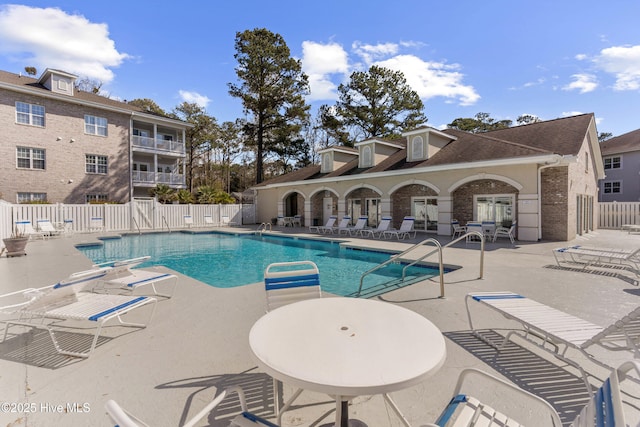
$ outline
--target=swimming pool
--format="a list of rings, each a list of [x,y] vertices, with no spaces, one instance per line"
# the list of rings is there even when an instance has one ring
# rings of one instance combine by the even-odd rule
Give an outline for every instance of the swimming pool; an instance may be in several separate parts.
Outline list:
[[[165,233],[124,236],[120,238],[103,240],[103,244],[77,246],[79,250],[96,263],[149,255],[152,259],[141,266],[162,265],[215,287],[229,288],[263,281],[264,269],[272,262],[310,260],[318,265],[322,290],[344,296],[352,294],[358,290],[361,275],[373,267],[389,259],[389,253],[344,248],[337,242],[254,234],[238,235],[215,232],[210,233]],[[363,288],[382,286],[401,276],[403,265],[392,264],[366,277]],[[420,277],[437,275],[439,270],[426,266],[413,266],[408,269],[407,284]]]

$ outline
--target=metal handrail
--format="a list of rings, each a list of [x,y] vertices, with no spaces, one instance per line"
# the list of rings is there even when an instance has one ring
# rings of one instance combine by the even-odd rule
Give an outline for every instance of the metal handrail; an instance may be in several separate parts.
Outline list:
[[[267,231],[267,226],[269,229],[269,231],[272,231],[272,225],[271,223],[263,222],[257,227],[256,231],[261,234],[266,231]]]
[[[421,257],[404,267],[403,270],[402,281],[404,281],[407,268],[437,252],[439,253],[439,263],[440,281],[441,293],[440,297],[444,298],[445,294],[444,289],[444,272],[442,254],[442,250],[470,236],[476,236],[480,238],[481,247],[480,254],[480,270],[478,279],[482,279],[483,275],[484,253],[485,238],[482,233],[475,231],[470,231],[456,239],[443,246],[434,238],[429,238],[415,244],[401,253],[391,256],[390,259],[385,261],[362,274],[358,291],[356,295],[360,297],[365,276],[384,267],[389,264],[397,261],[397,259],[409,253],[428,242],[436,244],[436,249]]]

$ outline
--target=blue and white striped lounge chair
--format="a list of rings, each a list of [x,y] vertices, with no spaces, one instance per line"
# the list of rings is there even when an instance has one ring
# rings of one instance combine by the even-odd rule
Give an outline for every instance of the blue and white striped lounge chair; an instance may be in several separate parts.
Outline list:
[[[168,298],[172,297],[177,285],[178,277],[174,274],[158,271],[133,268],[140,264],[149,260],[150,255],[131,259],[108,262],[94,265],[97,268],[106,268],[106,274],[100,282],[100,286],[107,287],[111,284],[133,292],[136,288],[141,288],[145,286],[151,286],[154,295]],[[169,291],[164,293],[157,291],[156,284],[169,282],[167,286]]]
[[[15,230],[16,234],[22,235],[28,237],[30,240],[38,237],[44,239],[48,238],[48,233],[43,231],[38,231],[33,228],[31,221],[27,220],[15,221]]]
[[[386,238],[388,237],[391,238],[395,236],[398,240],[416,236],[416,230],[414,230],[414,226],[415,218],[411,216],[405,216],[401,224],[400,229],[396,230],[388,230],[383,232],[383,237]],[[413,233],[413,236],[410,234]]]
[[[183,427],[192,427],[196,425],[212,411],[224,401],[229,394],[233,393],[237,393],[240,401],[241,413],[234,418],[229,425],[232,427],[278,427],[277,425],[261,417],[249,412],[244,392],[241,387],[236,386],[225,389],[217,396],[202,410],[191,419],[184,424]],[[110,400],[106,402],[105,407],[107,413],[113,422],[120,427],[143,427],[148,425],[138,418],[123,408],[115,400]]]
[[[634,272],[636,276],[640,276],[640,248],[633,250],[614,248],[601,248],[586,246],[577,245],[573,246],[554,249],[553,253],[559,267],[563,263],[569,263],[581,265],[585,268],[593,266],[608,268],[615,268],[626,267]]]
[[[8,303],[0,308],[0,312],[11,315],[11,319],[3,321],[5,327],[2,342],[6,339],[10,327],[16,325],[47,330],[57,351],[61,354],[85,358],[89,357],[96,346],[103,325],[113,319],[117,319],[121,325],[143,328],[151,321],[155,308],[156,298],[141,296],[131,296],[93,293],[85,290],[104,277],[107,273],[107,269],[101,268],[83,272],[75,273],[66,279],[54,285],[37,289],[33,288],[7,294],[0,296],[0,300]],[[62,349],[57,337],[58,327],[64,326],[59,323],[66,320],[85,321],[95,325],[96,329],[94,337],[88,351],[79,351],[75,349]],[[125,322],[122,318],[124,314],[153,302],[153,307],[145,324]],[[18,297],[22,302],[14,302]]]
[[[388,230],[390,226],[392,221],[392,217],[382,217],[382,218],[376,229],[370,229],[366,228],[359,230],[359,234],[363,237],[378,237],[378,238],[382,237],[383,233]]]
[[[309,226],[309,232],[324,233],[330,233],[334,230],[333,229],[338,216],[336,216],[331,215],[324,226]]]
[[[360,216],[353,227],[348,227],[338,228],[338,234],[341,234],[343,231],[346,235],[348,232],[349,236],[357,235],[360,231],[365,229],[368,220],[368,216],[364,215],[365,216]]]
[[[49,237],[53,237],[60,236],[63,232],[62,230],[56,229],[49,219],[37,219],[37,226],[39,232],[45,233]]]
[[[522,426],[519,422],[513,419],[513,415],[500,412],[492,408],[485,400],[481,401],[475,397],[461,392],[466,378],[471,375],[475,375],[491,383],[484,387],[495,397],[496,386],[509,392],[510,399],[521,397],[531,405],[536,405],[541,408],[545,408],[549,418],[543,419],[539,418],[534,422],[538,425],[559,427],[563,425],[558,413],[548,402],[508,382],[476,369],[468,368],[461,373],[455,388],[453,397],[435,424],[428,424],[424,427],[459,427],[482,426]],[[625,378],[628,371],[635,371],[635,375],[640,374],[640,365],[635,360],[621,364],[619,368],[615,369],[571,423],[568,427],[617,427],[626,426],[620,390],[620,381]],[[503,401],[501,406],[506,407],[510,411],[518,405],[511,405]]]
[[[620,318],[612,320],[609,326],[603,327],[518,294],[508,291],[503,292],[485,292],[468,294],[465,301],[470,328],[477,337],[499,350],[503,349],[510,337],[518,332],[515,330],[509,331],[501,344],[497,345],[489,340],[474,328],[469,303],[475,301],[498,312],[507,318],[520,323],[524,330],[524,338],[541,348],[550,352],[556,357],[577,368],[582,373],[587,389],[591,388],[585,370],[565,354],[569,348],[576,349],[597,365],[612,369],[586,351],[593,345],[615,352],[626,351],[632,353],[633,357],[640,359],[640,306]]]

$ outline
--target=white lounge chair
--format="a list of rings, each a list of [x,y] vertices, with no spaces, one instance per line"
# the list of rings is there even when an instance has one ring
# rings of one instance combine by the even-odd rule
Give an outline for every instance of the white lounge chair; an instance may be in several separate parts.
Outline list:
[[[213,219],[212,215],[204,215],[204,222],[206,226],[212,226],[216,225],[213,220]]]
[[[388,230],[391,225],[392,219],[391,217],[382,217],[380,222],[377,227],[378,228],[373,229],[369,229],[365,228],[359,231],[359,234],[363,237],[371,237],[375,238],[376,237],[381,238],[384,232]]]
[[[485,390],[491,390],[485,394],[495,400],[495,389],[502,389],[507,391],[511,402],[521,397],[518,401],[526,402],[529,408],[534,405],[541,409],[546,409],[548,418],[538,418],[535,425],[559,427],[563,425],[561,418],[553,407],[546,401],[508,382],[476,369],[468,368],[462,371],[455,387],[453,397],[435,424],[426,424],[425,427],[461,427],[484,426],[523,427],[520,423],[514,419],[512,414],[498,411],[488,404],[487,399],[479,400],[476,396],[471,396],[462,392],[467,378],[473,375],[479,377],[486,386]],[[619,368],[615,369],[571,423],[568,427],[607,427],[626,426],[620,388],[620,381],[626,378],[629,371],[635,371],[635,375],[640,374],[640,365],[635,360],[621,364]],[[518,406],[496,401],[493,406],[499,403],[510,412]]]
[[[489,340],[479,331],[475,329],[471,315],[470,302],[475,301],[497,311],[505,317],[520,323],[524,330],[524,338],[541,348],[550,352],[560,359],[574,366],[582,373],[586,386],[590,389],[586,373],[577,363],[566,356],[568,348],[576,349],[598,365],[611,368],[593,357],[587,350],[592,346],[596,345],[611,351],[630,351],[636,358],[640,358],[640,307],[636,308],[626,315],[612,321],[609,326],[603,327],[567,313],[512,292],[489,292],[468,294],[465,301],[470,328],[476,336],[500,351],[517,331],[513,330],[507,333],[501,344],[497,345]],[[535,338],[541,341],[540,345]]]
[[[494,243],[498,237],[508,237],[513,245],[515,242],[515,235],[516,231],[517,221],[513,221],[510,227],[506,227],[500,226],[496,228],[492,238]]]
[[[360,231],[364,229],[366,225],[368,220],[368,216],[360,216],[353,227],[344,227],[342,228],[338,227],[338,234],[341,234],[343,231],[346,235],[348,232],[349,236],[357,235]]]
[[[46,233],[48,237],[53,237],[60,236],[63,232],[63,230],[56,229],[49,219],[37,219],[37,225],[38,231]]]
[[[318,267],[311,261],[295,261],[293,262],[287,262],[273,263],[267,266],[264,273],[264,280],[268,312],[277,308],[290,303],[308,299],[321,297],[320,279]]]
[[[33,288],[7,294],[0,296],[0,301],[4,301],[7,305],[0,307],[0,311],[16,318],[4,320],[5,328],[2,342],[6,339],[9,329],[13,325],[44,329],[48,331],[58,353],[78,357],[88,358],[95,348],[103,325],[114,318],[118,320],[121,325],[144,328],[146,324],[123,322],[122,316],[139,307],[153,303],[153,308],[150,313],[147,323],[151,321],[155,308],[156,298],[141,296],[131,296],[108,294],[99,294],[86,291],[85,288],[92,286],[106,275],[108,269],[101,268],[77,273],[54,285],[37,289]],[[88,351],[79,351],[61,348],[56,333],[64,320],[87,321],[96,325],[95,335]],[[21,298],[22,302],[15,302],[15,298]]]
[[[347,215],[343,216],[343,217],[338,225],[332,228],[332,232],[340,234],[340,230],[348,229],[349,228],[349,224],[351,221],[351,216]]]
[[[410,216],[405,216],[401,224],[400,229],[396,230],[388,230],[383,232],[383,238],[391,238],[395,236],[398,240],[416,236],[416,230],[414,230],[414,226],[415,218]],[[410,234],[413,233],[413,236]]]
[[[42,231],[38,231],[33,228],[31,221],[25,220],[15,221],[15,232],[20,235],[27,236],[30,240],[34,238],[42,238],[43,240],[48,237],[48,233]]]
[[[202,410],[191,419],[184,424],[183,427],[192,427],[196,425],[222,402],[232,393],[237,393],[240,401],[240,405],[242,412],[233,419],[229,425],[233,427],[253,427],[257,426],[274,427],[278,427],[277,425],[249,412],[244,392],[241,387],[236,386],[225,389],[217,396]],[[117,423],[118,427],[149,427],[143,421],[124,409],[115,400],[108,400],[105,405],[107,413],[113,422]]]
[[[183,218],[184,223],[187,228],[191,228],[194,224],[193,218],[192,215],[184,215]]]
[[[309,226],[309,232],[323,233],[327,233],[332,232],[333,229],[337,218],[336,216],[330,216],[325,225],[323,226]]]
[[[89,226],[89,230],[92,232],[99,232],[104,230],[103,218],[101,217],[91,217],[90,220]]]
[[[552,251],[559,267],[562,262],[582,265],[585,269],[593,266],[609,268],[629,267],[637,276],[640,275],[640,248],[634,250],[630,250],[615,248],[600,248],[576,245],[576,246],[557,248]]]
[[[100,281],[99,288],[107,288],[111,285],[131,291],[146,286],[151,286],[154,295],[169,298],[173,296],[177,285],[178,277],[173,274],[149,270],[134,268],[140,264],[149,260],[151,256],[145,256],[136,258],[103,263],[94,265],[95,268],[103,268],[107,267],[106,274]],[[169,292],[164,293],[158,292],[156,285],[165,282],[170,282],[168,286]]]

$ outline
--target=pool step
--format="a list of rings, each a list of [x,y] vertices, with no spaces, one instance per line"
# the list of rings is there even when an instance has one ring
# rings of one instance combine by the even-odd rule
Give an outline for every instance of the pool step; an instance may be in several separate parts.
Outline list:
[[[422,276],[416,276],[407,278],[403,281],[399,278],[386,282],[363,288],[359,296],[357,295],[357,291],[345,296],[349,297],[370,298],[377,296],[382,295],[391,291],[399,289],[427,279],[433,276],[429,275],[424,275]]]

